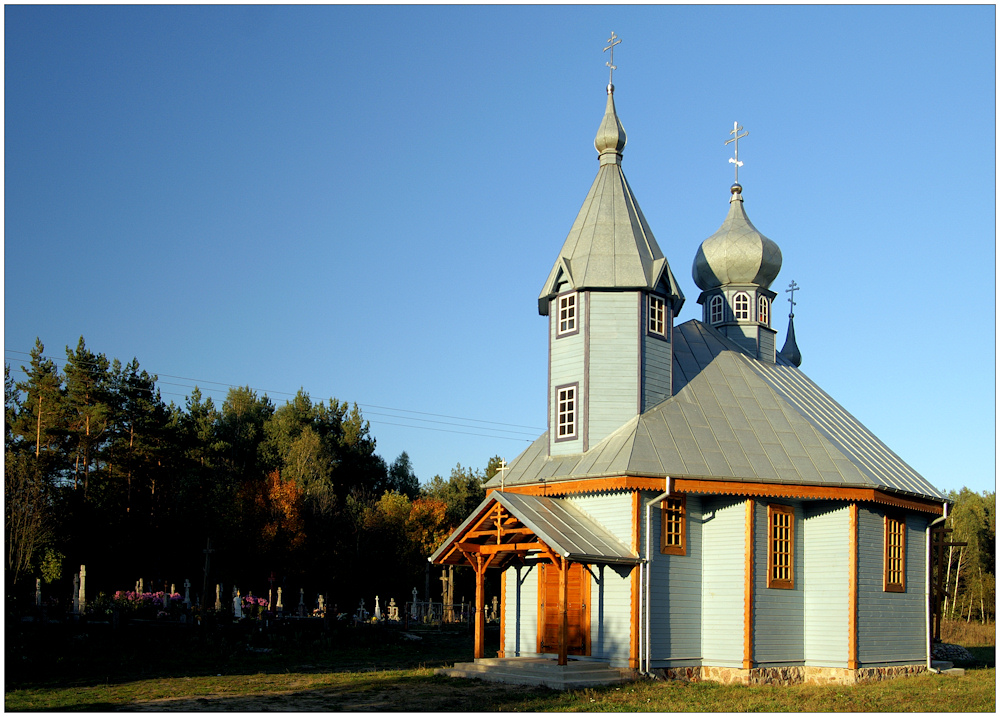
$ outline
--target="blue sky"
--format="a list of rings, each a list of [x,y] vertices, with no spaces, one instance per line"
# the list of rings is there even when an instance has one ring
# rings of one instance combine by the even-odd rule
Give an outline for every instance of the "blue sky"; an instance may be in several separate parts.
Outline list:
[[[461,464],[481,468],[494,453],[512,460],[545,426],[546,326],[535,301],[599,166],[592,143],[605,105],[606,41],[612,29],[622,40],[615,53],[616,107],[628,137],[622,168],[687,298],[679,321],[701,317],[690,267],[699,244],[719,227],[728,209],[731,147],[723,145],[735,119],[751,134],[739,144],[746,211],[757,228],[780,245],[784,259],[774,311],[781,345],[788,311],[784,288],[797,281],[796,333],[806,373],[938,488],[995,488],[995,8],[991,6],[855,6],[405,7],[298,6],[5,7],[4,358],[17,369],[38,336],[57,359],[83,335],[91,349],[156,372],[164,398],[182,404],[195,383],[221,403],[227,385],[249,385],[281,404],[302,386],[317,401],[331,397],[359,403],[388,462],[406,449],[421,481]]]

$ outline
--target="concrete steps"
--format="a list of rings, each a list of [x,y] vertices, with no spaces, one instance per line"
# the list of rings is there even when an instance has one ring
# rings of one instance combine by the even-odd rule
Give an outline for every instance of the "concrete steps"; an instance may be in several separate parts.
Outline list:
[[[457,663],[452,667],[435,669],[435,674],[513,684],[548,687],[552,689],[567,690],[627,682],[631,680],[631,671],[612,668],[607,663],[585,660],[570,660],[566,666],[559,666],[556,659],[536,657],[519,657],[515,658],[480,658],[473,662]]]
[[[941,674],[955,676],[963,676],[966,671],[962,668],[955,668],[952,661],[938,660],[932,660],[931,667],[936,670]]]

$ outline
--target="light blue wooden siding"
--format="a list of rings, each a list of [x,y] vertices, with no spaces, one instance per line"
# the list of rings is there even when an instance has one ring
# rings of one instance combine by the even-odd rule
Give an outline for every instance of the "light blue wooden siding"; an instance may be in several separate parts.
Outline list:
[[[759,355],[761,359],[773,364],[775,360],[775,334],[766,328],[758,327],[759,345]]]
[[[639,394],[638,379],[639,357],[639,304],[642,294],[638,292],[590,292],[589,296],[589,367],[587,404],[589,446],[594,446],[638,413]]]
[[[703,580],[702,587],[702,653],[704,665],[742,667],[744,624],[745,524],[745,508],[743,499],[728,497],[703,496],[702,501],[703,518],[702,531]]]
[[[505,632],[504,649],[506,657],[525,656],[535,655],[537,647],[538,594],[537,567],[531,566],[509,567],[504,572],[506,602],[503,606],[505,623]]]
[[[651,667],[670,667],[700,664],[702,628],[702,524],[701,497],[692,495],[687,497],[687,554],[682,556],[661,554],[659,549],[662,529],[661,511],[658,504],[652,511],[651,530],[651,635]],[[643,504],[655,495],[644,495]]]
[[[586,387],[584,379],[585,328],[584,324],[586,295],[580,292],[577,297],[577,321],[580,328],[577,333],[560,338],[556,337],[558,309],[557,299],[550,302],[550,314],[549,399],[549,415],[550,455],[563,455],[583,452],[583,430],[585,423],[583,412]],[[556,387],[578,382],[577,401],[577,440],[556,442],[558,417],[557,410]]]
[[[768,501],[757,499],[755,515],[754,592],[754,661],[761,666],[795,664],[801,664],[804,660],[803,538],[804,530],[801,502],[792,500],[773,501],[794,508],[794,538],[793,559],[794,587],[790,589],[767,588],[768,542]]]
[[[860,507],[859,512],[858,627],[858,660],[862,667],[897,663],[914,664],[926,661],[925,564],[926,543],[924,530],[928,519],[919,513],[906,515],[906,593],[884,592],[883,587],[884,513],[881,508]]]
[[[631,572],[637,568],[591,565],[591,657],[612,662],[612,666],[627,667],[629,655],[631,634]],[[632,492],[610,492],[569,496],[572,501],[627,546],[631,547],[632,535]]]
[[[642,356],[643,410],[649,409],[672,395],[672,350],[670,342],[650,335],[644,330],[642,336],[643,347]],[[666,307],[667,337],[670,337],[670,324],[672,320],[670,309]]]
[[[805,623],[804,640],[806,665],[846,668],[848,659],[849,591],[850,512],[847,503],[811,502],[804,504],[802,578],[801,582],[804,593]]]
[[[717,327],[726,337],[755,355],[757,350],[757,333],[755,325],[728,325]]]

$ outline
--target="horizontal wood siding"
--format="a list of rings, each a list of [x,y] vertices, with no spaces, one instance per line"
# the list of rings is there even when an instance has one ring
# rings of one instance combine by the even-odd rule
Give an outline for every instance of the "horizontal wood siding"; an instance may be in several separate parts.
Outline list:
[[[770,363],[775,362],[775,334],[764,328],[758,328],[759,344],[759,354],[762,359]]]
[[[651,666],[655,668],[701,664],[702,614],[702,546],[701,497],[692,495],[687,497],[686,555],[668,555],[660,553],[661,513],[659,504],[652,509],[651,531]],[[643,504],[655,495],[645,495]]]
[[[803,535],[804,531],[801,502],[793,500],[773,501],[794,509],[794,530],[793,566],[794,584],[793,589],[771,588],[767,587],[768,551],[768,501],[757,500],[755,516],[754,592],[754,663],[761,666],[802,664],[805,658],[804,647]]]
[[[574,334],[556,339],[557,320],[550,320],[549,393],[549,415],[550,455],[563,455],[583,452],[583,415],[585,383],[584,378],[584,318],[585,294],[579,293],[577,299],[577,322],[581,329]],[[578,382],[577,408],[577,440],[556,442],[558,414],[555,387]],[[550,311],[558,314],[553,301]]]
[[[745,528],[744,499],[728,497],[702,496],[702,553],[703,576],[702,587],[702,615],[701,624],[703,664],[709,666],[741,667],[743,655],[744,618]]]
[[[804,503],[802,583],[804,593],[805,623],[804,632],[806,665],[847,668],[848,656],[849,600],[849,552],[851,548],[849,541],[849,507],[845,502],[825,502]]]
[[[629,659],[629,644],[631,632],[631,572],[637,568],[591,565],[591,611],[590,615],[591,633],[591,654],[592,658],[610,661],[613,666],[626,667]],[[632,493],[627,491],[578,495],[568,498],[627,546],[632,546]]]
[[[507,604],[503,606],[505,613],[505,642],[504,649],[506,657],[524,656],[536,654],[537,642],[537,621],[538,613],[537,596],[538,592],[537,575],[537,566],[524,566],[520,568],[510,567],[505,570]]]
[[[590,447],[620,427],[638,412],[639,319],[638,302],[642,295],[638,292],[591,292],[589,296],[589,368],[587,406]]]
[[[668,341],[643,333],[643,363],[642,370],[643,392],[643,410],[650,408],[670,397],[672,384],[671,372],[672,368],[672,354],[671,345]],[[671,331],[667,330],[668,336]]]
[[[924,532],[928,518],[916,513],[906,514],[906,591],[901,593],[883,591],[883,543],[884,537],[883,510],[862,506],[859,511],[858,638],[858,659],[861,667],[876,666],[886,664],[916,664],[926,660],[925,567],[926,549]]]

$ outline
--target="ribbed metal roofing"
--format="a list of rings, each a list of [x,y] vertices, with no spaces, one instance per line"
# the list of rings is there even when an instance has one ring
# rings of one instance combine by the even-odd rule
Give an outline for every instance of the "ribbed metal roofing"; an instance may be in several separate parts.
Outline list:
[[[539,313],[548,315],[548,303],[560,290],[559,285],[566,281],[568,289],[620,289],[655,290],[662,280],[674,306],[674,312],[679,311],[684,299],[670,268],[650,229],[621,169],[621,152],[625,144],[625,135],[615,110],[613,95],[609,93],[605,115],[598,130],[595,145],[599,153],[600,165],[598,173],[566,239],[539,297]]]
[[[753,358],[714,329],[694,320],[674,328],[674,396],[632,419],[585,454],[547,457],[548,436],[544,434],[519,456],[506,472],[505,483],[509,486],[592,477],[629,476],[691,478],[801,485],[819,485],[886,489],[942,501],[944,496],[790,362],[780,355],[774,365]],[[496,476],[488,485],[499,485]]]
[[[433,563],[450,550],[455,541],[460,540],[468,527],[478,520],[496,503],[501,504],[538,538],[557,554],[572,561],[603,564],[637,564],[640,560],[627,546],[571,501],[557,498],[539,497],[494,491],[490,493],[429,559]]]

